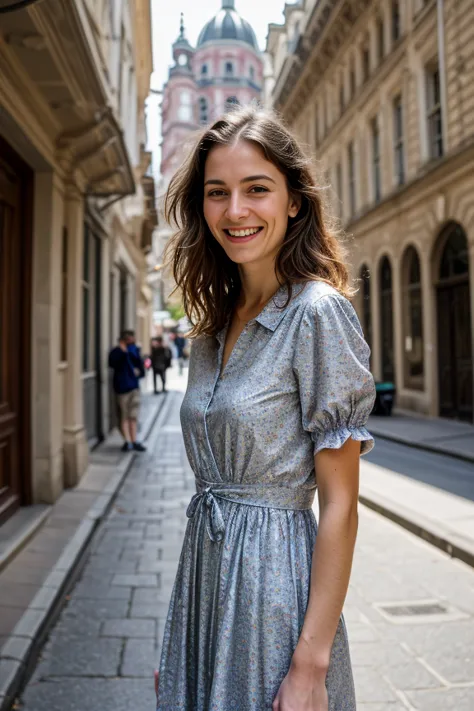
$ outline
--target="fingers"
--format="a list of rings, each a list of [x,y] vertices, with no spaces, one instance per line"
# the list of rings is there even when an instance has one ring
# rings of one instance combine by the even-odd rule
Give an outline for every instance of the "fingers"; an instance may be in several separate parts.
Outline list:
[[[155,691],[156,695],[158,695],[159,679],[159,672],[160,671],[156,670],[154,672],[154,683]]]

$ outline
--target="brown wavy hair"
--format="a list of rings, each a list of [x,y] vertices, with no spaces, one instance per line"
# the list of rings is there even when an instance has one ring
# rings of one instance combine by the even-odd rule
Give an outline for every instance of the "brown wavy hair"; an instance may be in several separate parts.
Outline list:
[[[193,326],[190,336],[215,335],[224,327],[233,310],[241,288],[241,281],[237,264],[231,261],[208,228],[203,212],[205,163],[211,149],[218,145],[232,145],[241,140],[250,141],[261,149],[266,159],[274,164],[286,178],[289,193],[300,206],[297,216],[289,219],[287,232],[275,262],[275,271],[280,282],[288,286],[288,301],[292,294],[292,284],[310,280],[320,280],[329,283],[345,296],[352,296],[344,250],[335,223],[325,209],[321,191],[313,175],[311,160],[290,132],[276,116],[255,106],[234,109],[203,131],[181,166],[170,182],[165,201],[165,218],[178,229],[167,245],[165,260],[170,267],[178,289],[182,291],[184,311]]]

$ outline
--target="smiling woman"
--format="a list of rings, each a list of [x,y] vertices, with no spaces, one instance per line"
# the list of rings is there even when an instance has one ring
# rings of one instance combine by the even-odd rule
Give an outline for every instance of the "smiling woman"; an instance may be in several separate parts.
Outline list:
[[[196,479],[196,491],[187,508],[188,523],[164,632],[157,689],[157,711],[356,711],[346,628],[341,613],[348,584],[357,527],[359,457],[374,445],[365,425],[374,401],[374,384],[369,369],[369,350],[356,315],[345,295],[351,292],[341,247],[324,213],[320,193],[307,160],[292,135],[272,116],[253,108],[231,111],[203,133],[187,161],[170,184],[166,213],[179,227],[172,243],[174,272],[195,337],[192,346],[187,390],[180,413],[186,451]],[[319,529],[312,509],[316,488],[319,500]]]
[[[180,228],[168,244],[168,259],[172,264],[175,281],[183,296],[184,307],[194,326],[192,335],[214,335],[221,330],[233,312],[241,292],[242,274],[239,265],[248,262],[261,265],[263,260],[275,261],[271,271],[278,274],[278,282],[288,284],[290,296],[292,284],[301,281],[319,279],[333,285],[339,293],[349,296],[352,292],[344,259],[344,250],[333,220],[325,212],[321,193],[314,177],[310,159],[304,154],[294,137],[270,114],[252,106],[233,110],[203,132],[180,169],[171,181],[166,200],[167,219]],[[242,230],[259,228],[255,235],[241,235]]]

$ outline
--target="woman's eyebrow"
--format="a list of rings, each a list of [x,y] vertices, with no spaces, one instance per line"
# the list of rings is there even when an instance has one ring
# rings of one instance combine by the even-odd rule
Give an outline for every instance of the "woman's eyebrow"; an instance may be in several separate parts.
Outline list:
[[[243,178],[240,182],[243,183],[250,182],[258,180],[267,180],[276,183],[271,177],[264,174],[259,174],[261,175],[256,175]],[[204,185],[210,185],[208,184],[217,185],[226,185],[225,181],[218,179],[208,179]]]

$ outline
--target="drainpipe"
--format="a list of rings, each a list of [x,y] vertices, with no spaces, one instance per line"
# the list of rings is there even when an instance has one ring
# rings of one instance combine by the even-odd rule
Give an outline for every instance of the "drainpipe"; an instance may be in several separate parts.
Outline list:
[[[442,121],[443,147],[443,152],[445,155],[448,151],[447,128],[448,124],[447,109],[446,65],[445,56],[444,14],[444,0],[437,0],[437,23],[438,45],[438,58],[440,82],[441,111]]]

